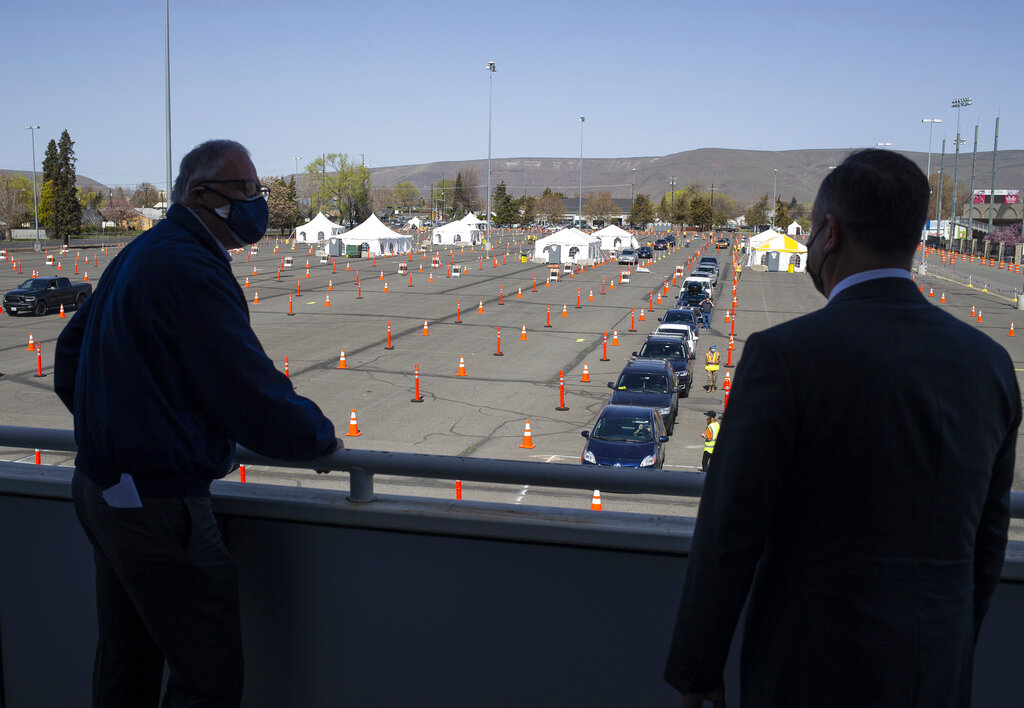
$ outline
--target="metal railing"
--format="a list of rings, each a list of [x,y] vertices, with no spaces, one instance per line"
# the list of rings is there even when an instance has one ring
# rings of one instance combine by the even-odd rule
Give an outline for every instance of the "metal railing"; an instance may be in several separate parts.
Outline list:
[[[633,468],[628,469],[570,464],[490,459],[366,450],[339,450],[316,460],[296,462],[266,458],[238,445],[234,459],[236,463],[291,468],[343,471],[350,475],[349,501],[364,503],[374,501],[374,476],[378,474],[433,479],[440,479],[590,490],[599,489],[603,492],[642,493],[675,496],[700,497],[703,488],[704,474]],[[75,452],[76,446],[72,431],[11,426],[0,426],[0,447]]]

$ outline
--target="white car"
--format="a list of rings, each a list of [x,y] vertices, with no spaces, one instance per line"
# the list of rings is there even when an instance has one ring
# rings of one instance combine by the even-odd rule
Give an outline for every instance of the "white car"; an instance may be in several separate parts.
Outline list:
[[[669,324],[669,328],[658,327],[654,334],[679,337],[682,341],[687,350],[688,358],[692,360],[696,358],[697,342],[697,332],[687,326],[681,330],[677,329],[669,329],[673,326]]]
[[[631,249],[623,249],[618,255],[618,264],[637,264],[637,255],[635,250]]]
[[[688,290],[690,284],[698,284],[709,294],[713,293],[713,284],[709,277],[690,275],[682,283],[677,299],[682,297]]]

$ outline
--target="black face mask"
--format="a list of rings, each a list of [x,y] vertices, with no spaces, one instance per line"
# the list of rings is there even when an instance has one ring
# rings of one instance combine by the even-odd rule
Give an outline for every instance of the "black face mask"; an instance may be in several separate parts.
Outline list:
[[[818,292],[827,297],[825,293],[823,281],[821,277],[821,271],[828,259],[832,254],[828,253],[823,257],[821,265],[816,273],[809,264],[809,254],[808,257],[808,262],[805,268],[806,272],[810,275],[813,285]],[[812,236],[807,244],[808,254],[814,242],[818,237],[822,229],[827,223],[826,221]]]

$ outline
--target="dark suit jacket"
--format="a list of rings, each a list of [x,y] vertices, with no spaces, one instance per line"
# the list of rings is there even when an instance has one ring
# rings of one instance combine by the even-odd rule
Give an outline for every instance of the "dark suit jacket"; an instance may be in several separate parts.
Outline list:
[[[888,278],[861,283],[840,293],[823,309],[751,336],[745,347],[704,488],[689,565],[665,677],[678,691],[705,691],[719,685],[734,630],[749,590],[750,597],[741,662],[742,706],[965,706],[970,704],[972,657],[977,632],[1002,568],[1021,401],[1012,364],[1005,350],[980,332],[928,303],[910,280]]]

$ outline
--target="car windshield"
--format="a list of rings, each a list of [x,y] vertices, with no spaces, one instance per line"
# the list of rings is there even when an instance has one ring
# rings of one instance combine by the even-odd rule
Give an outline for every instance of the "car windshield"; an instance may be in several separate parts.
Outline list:
[[[662,323],[684,323],[689,324],[694,322],[694,314],[688,310],[669,310],[662,319]]]
[[[617,389],[631,392],[650,393],[657,393],[661,394],[668,393],[668,383],[667,378],[664,374],[629,372],[621,375],[617,385]]]
[[[616,417],[608,416],[600,419],[597,423],[591,436],[595,439],[610,441],[644,443],[652,442],[654,438],[653,428],[650,420],[646,418],[632,417]]]
[[[645,342],[639,353],[641,357],[662,358],[683,358],[682,345],[666,342]]]
[[[48,281],[43,279],[33,278],[25,281],[18,286],[18,289],[24,289],[28,290],[35,289],[43,289],[48,285]]]

